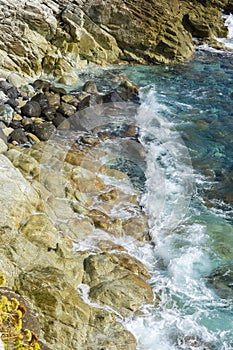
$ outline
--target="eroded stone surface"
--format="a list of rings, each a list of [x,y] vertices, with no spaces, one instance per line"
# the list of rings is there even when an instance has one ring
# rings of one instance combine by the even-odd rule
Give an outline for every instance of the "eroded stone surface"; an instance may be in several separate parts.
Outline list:
[[[133,1],[116,0],[112,2],[108,0],[76,1],[35,0],[31,1],[22,0],[19,7],[18,0],[8,1],[0,0],[0,30],[1,38],[0,51],[2,72],[6,76],[13,71],[21,74],[35,76],[44,72],[50,75],[65,77],[83,62],[93,62],[97,63],[127,61],[131,61],[139,63],[168,63],[183,60],[191,56],[193,52],[192,36],[207,39],[217,36],[225,36],[226,32],[221,15],[221,9],[231,10],[232,6],[230,0],[224,0],[203,2],[199,1],[177,0],[154,0],[149,3],[145,0]]]
[[[151,288],[146,281],[149,277],[149,273],[140,261],[139,261],[125,253],[118,254],[100,253],[102,254],[91,255],[85,259],[84,265],[85,271],[83,282],[90,285],[90,291],[89,295],[92,300],[101,304],[102,305],[107,305],[116,310],[124,316],[136,311],[141,306],[146,303],[151,303],[153,300],[153,294]]]

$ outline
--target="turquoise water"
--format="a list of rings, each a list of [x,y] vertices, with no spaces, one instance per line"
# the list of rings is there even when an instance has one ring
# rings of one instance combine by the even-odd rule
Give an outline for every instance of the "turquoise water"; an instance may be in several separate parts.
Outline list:
[[[217,287],[209,282],[208,277],[219,268],[226,268],[225,272],[218,272],[221,278],[228,269],[233,269],[233,129],[233,53],[221,53],[199,50],[191,60],[181,65],[165,66],[126,66],[92,70],[79,74],[80,80],[94,79],[101,90],[108,89],[113,86],[112,78],[121,72],[125,72],[129,78],[140,86],[141,103],[137,117],[137,122],[140,127],[140,139],[147,150],[146,189],[142,202],[149,217],[151,238],[154,244],[145,243],[140,246],[128,246],[129,251],[143,261],[148,267],[151,273],[151,282],[155,297],[155,304],[145,307],[144,314],[125,321],[126,327],[134,333],[139,342],[138,349],[143,350],[211,349],[216,350],[226,350],[233,349],[233,280],[232,275],[219,283]]]
[[[144,102],[141,111],[149,106],[149,110],[143,118],[138,118],[142,131],[141,140],[151,153],[148,160],[150,165],[154,155],[155,162],[164,170],[164,179],[165,191],[157,186],[157,192],[163,191],[164,202],[161,216],[151,219],[151,234],[156,246],[149,254],[146,248],[136,254],[145,261],[151,256],[149,266],[152,276],[151,281],[155,294],[159,300],[157,308],[152,307],[147,310],[147,317],[136,318],[130,325],[135,334],[139,334],[140,349],[152,350],[157,349],[233,349],[233,299],[232,276],[222,285],[218,285],[217,289],[205,278],[214,273],[215,269],[226,266],[231,270],[233,261],[233,229],[232,225],[233,201],[233,138],[233,78],[233,55],[224,56],[206,51],[197,53],[193,59],[183,65],[168,67],[129,67],[125,69],[130,79],[143,86],[141,95]],[[147,175],[149,179],[145,205],[150,217],[158,210],[156,192],[150,189],[158,172],[150,169]],[[156,138],[148,144],[146,137],[152,131]],[[191,163],[187,161],[184,145],[189,151]],[[222,288],[228,291],[227,298],[223,298]],[[157,121],[157,133],[152,124]],[[157,146],[157,152],[153,147],[152,142]],[[177,131],[184,143],[178,138]],[[193,186],[188,187],[189,181]]]

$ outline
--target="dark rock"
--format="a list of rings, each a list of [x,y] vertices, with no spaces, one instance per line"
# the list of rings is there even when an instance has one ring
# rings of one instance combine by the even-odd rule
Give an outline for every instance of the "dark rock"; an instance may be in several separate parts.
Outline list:
[[[6,91],[6,93],[9,98],[10,99],[14,99],[18,98],[19,94],[18,89],[16,87],[12,86],[11,88]]]
[[[206,38],[210,36],[211,34],[211,30],[208,24],[202,23],[194,19],[190,18],[189,14],[185,14],[183,17],[182,23],[185,29],[192,34],[193,37],[202,38]]]
[[[220,298],[227,299],[232,299],[233,297],[233,267],[232,265],[228,265],[226,266],[220,267],[216,269],[212,275],[208,276],[207,281],[208,285],[214,288],[215,291]]]
[[[231,14],[229,13],[233,13],[233,2],[230,0],[228,0],[228,3],[225,8],[226,13]]]
[[[63,102],[62,102],[58,110],[57,111],[67,117],[71,117],[76,111],[76,109],[73,105]]]
[[[50,82],[49,81],[45,81],[40,79],[35,80],[31,85],[33,86],[33,87],[35,91],[40,90],[44,90],[44,91],[49,89],[50,85]]]
[[[21,109],[22,115],[26,116],[27,117],[39,117],[41,114],[41,108],[39,103],[35,101],[28,101]]]
[[[22,126],[23,126],[25,131],[30,131],[31,129],[31,125],[32,127],[33,121],[30,119],[32,118],[24,117],[21,122]]]
[[[96,82],[88,81],[84,84],[84,85],[82,89],[84,91],[88,93],[93,93],[97,94],[98,92],[97,87],[95,83]]]
[[[56,129],[54,125],[48,122],[43,122],[45,123],[34,123],[31,128],[32,133],[34,133],[41,141],[45,141],[49,140],[50,137],[54,134]]]
[[[59,125],[61,129],[62,128],[62,124],[66,122],[64,121],[68,121],[67,120],[62,114],[57,112],[55,117],[52,121],[55,126],[55,127],[59,127]]]
[[[83,98],[80,102],[78,106],[78,110],[82,110],[86,108],[97,104],[101,104],[102,102],[102,96],[98,95],[87,95],[87,96]]]
[[[113,91],[109,93],[103,96],[102,95],[103,103],[118,102],[122,102],[123,100],[119,94],[115,91]]]
[[[11,106],[11,107],[15,109],[19,104],[18,101],[14,100],[16,99],[10,98],[6,103]]]
[[[9,127],[14,128],[12,129],[16,129],[19,128],[21,124],[21,120],[12,120],[10,124],[9,123]]]
[[[48,98],[42,93],[40,93],[36,95],[31,98],[31,101],[35,101],[35,102],[39,103],[39,104],[41,108],[41,110],[46,109],[44,108],[48,108],[49,104]]]
[[[50,121],[54,119],[56,113],[56,109],[52,107],[47,107],[49,108],[45,108],[42,112],[42,117],[48,121]]]
[[[54,93],[61,95],[66,95],[66,90],[63,88],[52,86],[51,85],[49,90]]]
[[[15,141],[19,144],[24,144],[28,142],[28,139],[26,135],[24,130],[20,128],[18,128],[14,130],[9,136],[9,141],[11,142]]]
[[[7,90],[9,90],[12,86],[13,85],[8,82],[4,80],[1,80],[0,83],[0,90],[5,91],[3,92],[7,92]]]
[[[90,101],[91,97],[92,96],[88,95],[84,97],[80,102],[78,106],[78,109],[81,110],[82,110],[90,106],[91,105]]]

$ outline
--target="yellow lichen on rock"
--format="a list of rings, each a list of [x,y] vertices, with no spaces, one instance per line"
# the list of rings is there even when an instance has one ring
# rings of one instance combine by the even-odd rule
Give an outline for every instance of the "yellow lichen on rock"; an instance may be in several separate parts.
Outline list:
[[[22,330],[22,319],[24,315],[21,310],[26,308],[21,305],[19,301],[15,298],[8,299],[6,295],[2,295],[0,302],[0,339],[3,344],[5,350],[15,349],[22,350],[39,350],[40,346],[37,341],[38,339],[37,335],[28,329]],[[4,275],[0,271],[0,286],[6,281]]]
[[[0,286],[2,286],[5,282],[5,277],[0,270]]]

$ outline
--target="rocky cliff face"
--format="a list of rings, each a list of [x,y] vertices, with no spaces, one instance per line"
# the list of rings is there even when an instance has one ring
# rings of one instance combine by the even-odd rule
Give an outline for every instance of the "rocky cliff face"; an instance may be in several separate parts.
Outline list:
[[[191,0],[153,0],[149,1],[143,0],[134,1],[130,0],[94,0],[90,1],[82,0],[34,0],[30,1],[24,0],[13,0],[9,2],[5,0],[0,0],[0,33],[1,37],[0,50],[0,66],[2,74],[6,75],[10,71],[16,71],[22,74],[32,76],[44,73],[60,76],[79,66],[82,62],[109,63],[125,61],[149,64],[162,63],[170,63],[184,60],[192,55],[193,51],[192,36],[207,39],[216,36],[226,36],[226,31],[221,16],[221,9],[231,10],[231,0]]]

